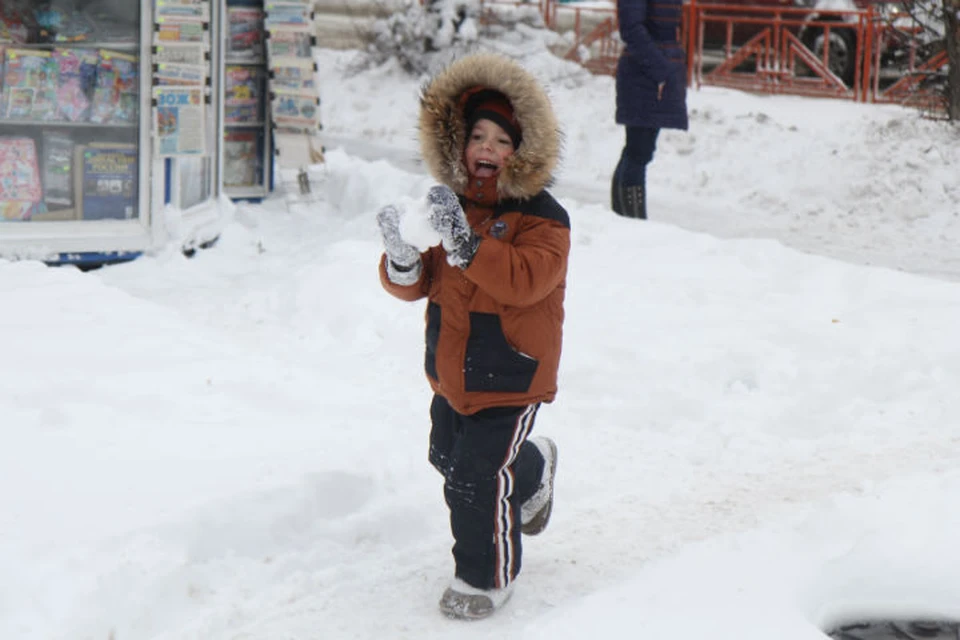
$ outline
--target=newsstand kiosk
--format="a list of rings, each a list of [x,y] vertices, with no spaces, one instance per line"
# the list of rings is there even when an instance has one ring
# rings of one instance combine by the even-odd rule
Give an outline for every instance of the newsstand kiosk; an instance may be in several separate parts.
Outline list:
[[[312,0],[220,0],[223,69],[221,176],[224,194],[234,200],[258,201],[272,191],[276,182],[284,186],[289,201],[292,192],[309,193],[309,168],[323,162],[323,149],[317,133],[321,130],[319,86],[313,51],[316,40]],[[296,189],[288,188],[296,182]]]
[[[220,194],[221,172],[221,46],[217,46],[221,7],[219,0],[3,0],[0,4],[0,258],[31,258],[53,263],[95,264],[126,260],[174,241],[187,250],[215,240],[232,204]]]

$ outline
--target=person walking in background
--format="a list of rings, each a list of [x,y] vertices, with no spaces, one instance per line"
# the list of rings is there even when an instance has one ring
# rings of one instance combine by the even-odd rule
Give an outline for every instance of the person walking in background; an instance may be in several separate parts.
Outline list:
[[[564,314],[563,306],[570,239],[569,215],[546,190],[558,161],[560,142],[556,118],[546,94],[532,76],[512,60],[493,54],[476,54],[453,63],[431,80],[422,93],[419,126],[421,150],[427,167],[440,184],[429,189],[425,210],[442,243],[421,253],[401,237],[399,208],[387,205],[377,216],[385,249],[379,268],[382,287],[404,301],[427,299],[425,373],[433,391],[429,460],[444,477],[444,491],[454,543],[455,574],[438,605],[443,613],[456,619],[486,618],[508,600],[521,566],[521,534],[536,535],[543,531],[551,517],[557,448],[549,437],[528,438],[542,402],[551,402],[556,396]]]
[[[680,40],[683,0],[617,0],[620,35],[624,46],[616,71],[616,122],[626,127],[626,141],[612,179],[611,197],[613,210],[623,216],[643,219],[647,218],[646,169],[653,158],[660,129],[667,128],[686,130],[688,126],[686,99],[686,72],[684,52]]]

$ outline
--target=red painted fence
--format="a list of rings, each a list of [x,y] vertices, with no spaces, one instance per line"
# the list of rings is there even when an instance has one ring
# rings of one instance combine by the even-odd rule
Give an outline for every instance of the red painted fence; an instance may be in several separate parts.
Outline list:
[[[814,10],[796,7],[769,7],[706,3],[701,0],[691,0],[685,5],[682,36],[688,59],[688,78],[691,86],[722,86],[757,92],[838,98],[866,102],[888,102],[917,107],[936,114],[945,111],[945,99],[935,82],[944,82],[947,54],[926,52],[919,30],[907,23],[893,26],[888,5],[871,5],[864,9],[846,11]],[[554,0],[481,0],[483,16],[492,17],[502,8],[537,6],[547,26],[560,31],[572,30],[574,42],[564,53],[565,57],[578,62],[595,73],[614,74],[621,49],[615,10],[594,5],[562,4]],[[889,60],[898,60],[897,68],[890,68]]]

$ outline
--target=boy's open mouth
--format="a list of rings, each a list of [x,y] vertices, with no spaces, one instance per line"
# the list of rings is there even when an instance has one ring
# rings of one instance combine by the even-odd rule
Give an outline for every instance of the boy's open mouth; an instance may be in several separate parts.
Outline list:
[[[475,172],[477,177],[494,177],[499,171],[500,167],[497,165],[491,162],[483,160],[478,160],[476,163],[476,167]]]

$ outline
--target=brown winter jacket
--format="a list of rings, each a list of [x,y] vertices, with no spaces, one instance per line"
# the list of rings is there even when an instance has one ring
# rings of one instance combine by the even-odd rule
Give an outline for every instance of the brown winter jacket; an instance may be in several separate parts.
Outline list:
[[[401,287],[388,280],[384,255],[379,266],[383,288],[400,299],[412,301],[428,296],[425,371],[434,392],[443,396],[457,412],[468,415],[493,406],[518,406],[554,400],[557,390],[557,373],[561,351],[565,282],[570,242],[570,227],[567,213],[545,190],[558,160],[560,142],[556,119],[546,94],[523,68],[502,56],[482,54],[460,59],[438,75],[423,90],[419,125],[422,156],[434,177],[457,192],[468,219],[481,240],[473,260],[465,270],[448,265],[443,247],[435,246],[422,254],[423,268],[418,283]],[[467,134],[459,100],[466,90],[479,86],[497,89],[509,97],[523,133],[522,141],[496,178],[469,180],[462,155]]]

